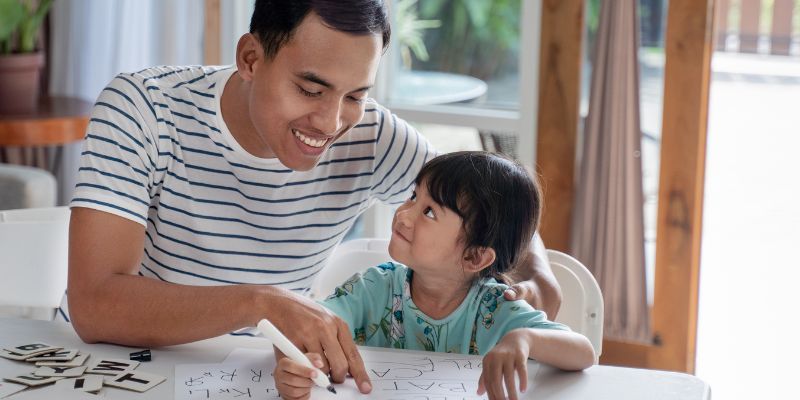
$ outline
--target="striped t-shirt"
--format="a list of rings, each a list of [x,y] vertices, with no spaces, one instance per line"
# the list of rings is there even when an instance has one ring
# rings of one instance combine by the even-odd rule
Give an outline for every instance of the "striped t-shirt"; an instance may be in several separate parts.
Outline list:
[[[234,68],[190,67],[157,67],[117,76],[98,97],[85,138],[77,183],[71,206],[101,210],[138,222],[146,227],[144,251],[139,274],[170,282],[194,285],[214,285],[244,283],[278,285],[298,292],[306,289],[360,213],[377,200],[398,204],[410,195],[417,172],[435,154],[425,139],[414,129],[373,101],[367,101],[364,119],[329,148],[316,167],[308,171],[293,171],[282,165],[278,159],[261,159],[246,152],[234,139],[220,116],[220,96]]]

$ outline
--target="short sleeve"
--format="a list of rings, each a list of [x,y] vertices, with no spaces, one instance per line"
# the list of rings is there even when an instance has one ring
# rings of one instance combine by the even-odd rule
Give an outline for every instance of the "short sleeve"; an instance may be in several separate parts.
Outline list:
[[[158,152],[153,135],[157,134],[157,117],[141,83],[132,75],[119,75],[102,91],[94,106],[83,144],[77,180],[71,207],[85,207],[109,212],[145,225],[150,201],[149,191],[152,186]]]
[[[499,301],[506,303],[502,307],[498,307],[498,314],[496,319],[503,322],[501,330],[505,333],[515,329],[522,328],[544,329],[565,330],[571,330],[566,325],[548,320],[546,313],[535,309],[523,300],[509,301],[503,299]]]
[[[379,319],[382,311],[389,302],[391,296],[393,283],[392,270],[384,267],[389,264],[385,264],[377,267],[372,267],[365,271],[354,275],[338,287],[334,291],[329,297],[319,303],[322,304],[346,322],[352,331],[356,331]]]
[[[416,176],[424,164],[437,154],[428,141],[412,126],[383,107],[378,107],[379,115],[379,130],[377,140],[376,160],[372,196],[387,204],[400,204],[410,196]]]

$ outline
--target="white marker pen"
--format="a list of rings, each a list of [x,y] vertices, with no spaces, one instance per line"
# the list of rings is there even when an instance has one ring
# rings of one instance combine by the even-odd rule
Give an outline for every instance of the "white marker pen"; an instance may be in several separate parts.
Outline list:
[[[307,367],[315,369],[317,373],[313,380],[316,385],[325,388],[332,393],[336,394],[335,390],[328,378],[322,371],[313,366],[310,360],[267,319],[261,319],[257,325],[258,330],[289,358]]]

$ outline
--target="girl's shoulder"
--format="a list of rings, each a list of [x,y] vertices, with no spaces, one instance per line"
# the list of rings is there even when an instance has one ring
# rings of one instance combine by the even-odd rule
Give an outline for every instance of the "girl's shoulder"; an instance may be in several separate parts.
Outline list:
[[[484,278],[476,283],[477,287],[477,291],[473,301],[478,305],[480,310],[486,311],[495,314],[502,309],[506,309],[514,313],[521,312],[535,311],[531,305],[522,300],[507,300],[504,296],[504,292],[511,286],[497,281],[493,278]]]

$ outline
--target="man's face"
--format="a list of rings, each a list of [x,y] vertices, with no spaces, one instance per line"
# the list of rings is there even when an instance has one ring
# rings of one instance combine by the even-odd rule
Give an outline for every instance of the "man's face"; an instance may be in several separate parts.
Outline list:
[[[286,166],[294,170],[308,170],[314,167],[331,144],[345,134],[362,119],[368,90],[374,82],[382,50],[382,38],[378,35],[354,35],[335,30],[326,26],[316,14],[310,13],[297,28],[292,39],[281,48],[272,60],[265,60],[262,50],[253,71],[249,102],[249,114],[256,132],[263,140],[272,156],[277,157]]]

